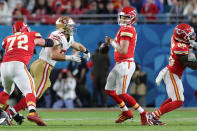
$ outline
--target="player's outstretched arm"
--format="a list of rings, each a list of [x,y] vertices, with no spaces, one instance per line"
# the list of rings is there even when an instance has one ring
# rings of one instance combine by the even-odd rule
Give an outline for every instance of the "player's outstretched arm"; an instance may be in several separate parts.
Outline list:
[[[194,70],[196,70],[197,68],[197,61],[189,61],[188,59],[188,55],[179,55],[179,59],[183,65],[184,65]],[[197,55],[197,54],[196,53],[196,55]]]
[[[34,44],[35,42],[36,46],[47,47],[51,47],[61,45],[61,43],[55,40],[50,39],[37,38],[34,40]]]
[[[52,60],[59,61],[64,61],[69,60],[70,61],[81,62],[81,60],[80,56],[76,54],[77,55],[65,55],[59,52],[61,52],[61,46],[53,46],[55,47],[51,47],[50,50],[50,56]]]
[[[81,44],[82,43],[75,42],[70,46],[73,48],[77,50],[78,51],[84,52],[88,49],[84,48],[86,47]]]
[[[78,51],[80,51],[84,53],[84,56],[83,57],[88,61],[89,60],[91,55],[90,56],[90,52],[85,48],[85,46],[80,43],[76,42],[75,42],[70,46],[73,48],[77,50]]]

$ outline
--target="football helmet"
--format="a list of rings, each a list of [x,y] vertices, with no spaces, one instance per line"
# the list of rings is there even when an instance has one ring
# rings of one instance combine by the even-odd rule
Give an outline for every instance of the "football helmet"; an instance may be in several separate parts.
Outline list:
[[[124,26],[133,24],[136,20],[136,16],[137,14],[136,10],[131,7],[124,7],[118,14],[118,23],[120,26]],[[128,19],[124,19],[120,16],[124,16],[128,17]]]
[[[195,33],[193,28],[189,25],[184,23],[180,23],[182,24],[179,24],[175,27],[174,32],[175,41],[176,40],[180,42],[189,43],[190,43],[196,40],[196,33]]]
[[[0,109],[0,125],[12,125],[12,116],[7,114],[6,112]]]
[[[73,35],[73,32],[75,23],[71,17],[67,16],[61,16],[63,17],[59,17],[56,21],[56,29],[64,33],[69,35]]]
[[[21,21],[17,21],[12,27],[12,30],[13,34],[17,32],[30,32],[31,31],[30,28],[25,22]]]

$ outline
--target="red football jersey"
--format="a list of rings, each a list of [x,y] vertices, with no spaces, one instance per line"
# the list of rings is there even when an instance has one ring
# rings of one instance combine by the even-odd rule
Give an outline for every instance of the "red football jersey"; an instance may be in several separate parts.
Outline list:
[[[122,26],[119,30],[117,34],[115,39],[118,44],[120,45],[120,41],[123,40],[128,40],[129,42],[128,52],[126,54],[122,54],[115,49],[114,52],[114,57],[116,62],[120,62],[126,59],[133,58],[134,58],[134,53],[136,44],[137,36],[136,31],[134,26]]]
[[[180,61],[178,57],[180,57],[177,55],[188,55],[189,49],[189,45],[185,44],[186,43],[181,43],[175,40],[174,37],[175,36],[172,36],[171,41],[171,54],[169,58],[169,64],[167,66],[170,72],[171,72],[178,75],[181,78],[182,75],[186,67],[186,66],[183,65]]]
[[[16,33],[10,36],[7,36],[3,41],[2,45],[5,50],[5,54],[3,58],[3,62],[15,61],[19,61],[24,63],[25,65],[29,65],[28,64],[31,59],[33,55],[35,46],[34,39],[37,38],[41,38],[41,37],[40,33],[32,31],[33,32],[17,33]]]

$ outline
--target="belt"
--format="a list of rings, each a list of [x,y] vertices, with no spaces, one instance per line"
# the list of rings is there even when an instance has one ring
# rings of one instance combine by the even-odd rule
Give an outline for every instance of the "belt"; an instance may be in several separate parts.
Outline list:
[[[127,62],[134,62],[134,60],[122,60],[115,63]]]

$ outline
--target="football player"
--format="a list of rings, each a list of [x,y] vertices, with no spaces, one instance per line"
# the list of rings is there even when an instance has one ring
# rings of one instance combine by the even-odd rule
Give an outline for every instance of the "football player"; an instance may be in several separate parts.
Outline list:
[[[172,111],[182,106],[184,101],[184,97],[183,92],[184,92],[183,85],[181,79],[183,73],[186,67],[188,67],[192,69],[197,69],[197,62],[195,61],[191,61],[190,55],[191,56],[192,55],[196,58],[197,54],[192,53],[189,53],[190,48],[193,48],[193,44],[196,38],[196,35],[193,28],[189,25],[184,23],[180,23],[182,24],[179,24],[175,27],[174,32],[171,38],[171,53],[169,59],[169,64],[163,69],[160,72],[156,79],[156,84],[159,86],[162,79],[163,79],[166,86],[166,90],[168,95],[168,99],[163,102],[160,107],[160,108],[155,111],[151,113],[148,113],[147,118],[149,125],[165,125],[165,123],[163,123],[159,120],[161,116],[168,112]]]
[[[132,118],[133,116],[132,112],[129,110],[125,104],[125,102],[128,104],[140,113],[141,117],[141,122],[142,126],[147,124],[146,117],[146,111],[138,104],[134,98],[127,93],[128,85],[129,87],[130,80],[136,68],[134,60],[134,53],[136,44],[137,36],[135,28],[133,25],[136,19],[136,13],[137,13],[133,8],[129,7],[125,7],[119,12],[118,17],[118,22],[121,27],[120,28],[116,35],[115,39],[109,38],[111,37],[106,36],[106,43],[110,43],[114,48],[114,58],[116,63],[114,67],[111,71],[108,76],[107,81],[105,88],[105,90],[106,94],[107,94],[112,97],[112,98],[121,109],[122,112],[120,116],[116,121],[116,123],[120,123],[123,122],[128,119]]]
[[[59,42],[62,43],[62,46],[58,46],[47,48],[42,48],[42,49],[39,55],[39,59],[35,60],[31,65],[30,68],[30,72],[32,76],[34,79],[35,83],[36,99],[40,99],[44,92],[50,87],[51,83],[49,77],[53,68],[55,65],[57,61],[70,61],[81,62],[81,58],[80,55],[76,54],[72,55],[65,55],[66,51],[71,47],[75,49],[84,53],[84,56],[88,61],[90,57],[90,52],[80,43],[74,41],[73,35],[73,31],[75,23],[72,18],[71,18],[67,16],[63,16],[59,18],[58,18],[56,22],[56,31],[54,31],[50,34],[48,38]],[[11,111],[12,115],[16,111],[17,112],[21,110],[26,108],[26,100],[24,96],[14,107],[15,111]]]
[[[46,124],[43,120],[39,118],[38,114],[36,112],[36,103],[35,92],[34,87],[35,89],[34,81],[32,77],[26,67],[28,64],[33,54],[35,46],[51,47],[55,46],[59,44],[57,41],[50,39],[43,39],[40,34],[40,33],[32,31],[30,31],[30,29],[27,24],[22,21],[18,21],[12,26],[13,35],[8,36],[4,39],[2,43],[2,47],[5,49],[5,53],[1,66],[1,72],[2,84],[4,88],[4,89],[0,94],[0,108],[2,108],[12,93],[14,89],[13,82],[14,84],[15,82],[19,89],[23,94],[25,98],[29,112],[28,116],[27,117],[28,120],[34,122],[38,125],[41,126],[45,126]]]

